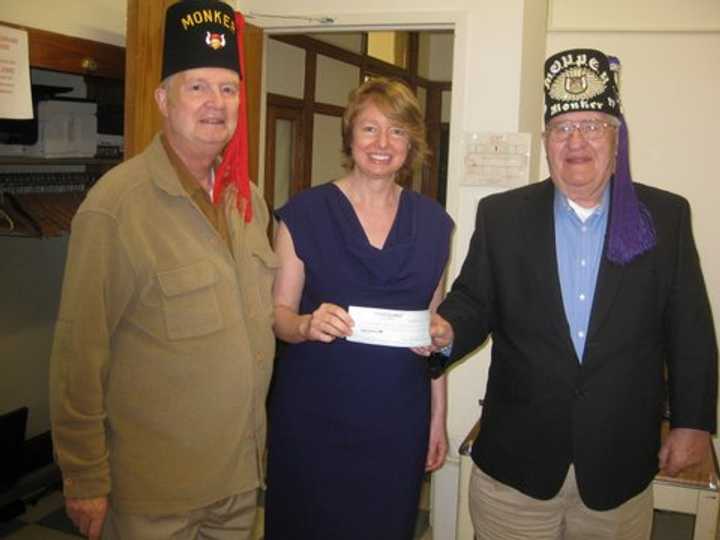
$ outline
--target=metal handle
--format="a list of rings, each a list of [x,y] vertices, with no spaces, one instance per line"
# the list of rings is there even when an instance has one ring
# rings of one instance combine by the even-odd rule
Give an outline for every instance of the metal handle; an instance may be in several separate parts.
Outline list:
[[[96,60],[92,58],[84,58],[81,62],[81,66],[85,71],[89,71],[93,72],[97,71],[98,67],[98,64]]]

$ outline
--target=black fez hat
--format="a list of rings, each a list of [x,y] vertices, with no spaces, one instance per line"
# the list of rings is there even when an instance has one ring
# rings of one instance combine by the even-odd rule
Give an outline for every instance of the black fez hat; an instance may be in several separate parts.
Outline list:
[[[242,76],[239,63],[235,14],[232,7],[220,0],[183,0],[170,6],[166,12],[163,56],[162,79],[181,71],[197,68],[208,67],[225,68],[236,72]]]
[[[544,81],[545,91],[545,122],[560,114],[578,111],[588,111],[601,112],[620,118],[621,114],[619,93],[616,79],[611,69],[608,57],[600,51],[592,49],[572,49],[555,54],[546,60]]]
[[[657,243],[652,216],[646,206],[637,198],[630,170],[628,134],[627,124],[621,109],[619,90],[620,61],[595,49],[572,49],[555,54],[545,61],[545,123],[562,114],[581,111],[599,112],[614,116],[620,121],[617,154],[612,186],[612,195],[605,253],[608,260],[619,265],[627,264],[640,255],[653,249]]]

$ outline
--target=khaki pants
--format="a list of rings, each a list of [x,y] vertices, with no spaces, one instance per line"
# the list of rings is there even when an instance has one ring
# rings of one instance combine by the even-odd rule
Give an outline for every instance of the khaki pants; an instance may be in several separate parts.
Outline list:
[[[525,495],[514,489],[491,478],[475,465],[471,474],[469,494],[470,512],[477,540],[649,540],[652,528],[653,507],[652,486],[620,506],[608,511],[594,511],[585,506],[579,496],[574,470],[572,464],[559,494],[549,500],[540,500]]]
[[[226,498],[202,508],[182,514],[155,516],[118,513],[110,509],[104,525],[102,539],[111,540],[251,540],[257,508],[257,490],[252,491]]]

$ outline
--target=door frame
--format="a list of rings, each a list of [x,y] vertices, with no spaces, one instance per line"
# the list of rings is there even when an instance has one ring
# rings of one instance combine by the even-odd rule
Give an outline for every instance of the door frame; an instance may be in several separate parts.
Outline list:
[[[302,172],[305,165],[306,151],[303,130],[304,118],[302,101],[272,94],[268,94],[266,114],[265,159],[264,184],[263,193],[267,204],[271,211],[274,210],[275,180],[275,154],[276,120],[287,120],[292,123],[291,174],[289,189],[289,198],[306,187],[303,181],[304,176]]]

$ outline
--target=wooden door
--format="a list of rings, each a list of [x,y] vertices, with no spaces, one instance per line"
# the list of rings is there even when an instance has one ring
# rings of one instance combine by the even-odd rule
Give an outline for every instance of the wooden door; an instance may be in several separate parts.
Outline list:
[[[263,192],[267,203],[271,210],[277,209],[284,205],[291,197],[304,188],[302,175],[305,152],[303,134],[303,107],[293,107],[269,103],[267,108],[266,129],[265,180]]]
[[[177,0],[127,0],[126,63],[125,88],[125,116],[124,133],[125,157],[129,158],[142,151],[161,127],[161,118],[156,108],[153,94],[160,81],[162,58],[164,18],[167,7],[174,4]],[[249,170],[251,179],[257,182],[259,155],[260,102],[263,34],[261,28],[246,23],[244,46],[248,108]]]

